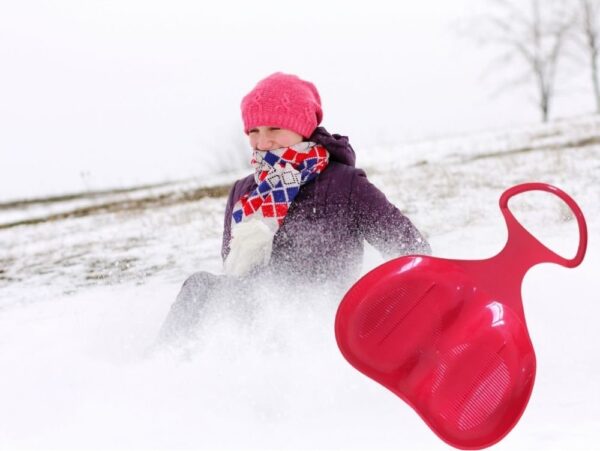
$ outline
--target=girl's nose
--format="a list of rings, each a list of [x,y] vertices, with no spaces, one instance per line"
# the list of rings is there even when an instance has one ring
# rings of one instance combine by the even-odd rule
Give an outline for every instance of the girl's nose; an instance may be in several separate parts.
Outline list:
[[[267,137],[259,137],[258,141],[257,142],[257,149],[263,151],[265,151],[272,150],[273,142],[273,140]]]

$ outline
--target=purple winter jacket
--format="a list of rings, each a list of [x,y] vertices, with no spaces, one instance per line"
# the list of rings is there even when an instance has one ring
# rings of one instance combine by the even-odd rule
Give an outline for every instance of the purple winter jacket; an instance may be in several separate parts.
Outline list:
[[[369,182],[364,171],[355,167],[355,154],[347,137],[329,133],[322,127],[318,127],[308,140],[324,146],[330,154],[329,165],[315,179],[303,185],[292,203],[284,220],[274,237],[269,269],[294,277],[305,276],[315,281],[339,280],[354,281],[360,272],[363,254],[363,243],[365,239],[388,259],[408,254],[431,254],[430,246],[409,219],[387,200],[384,194]],[[237,201],[245,194],[257,186],[252,174],[235,182],[229,194],[225,214],[222,253],[223,260],[227,258],[231,236],[232,210]]]

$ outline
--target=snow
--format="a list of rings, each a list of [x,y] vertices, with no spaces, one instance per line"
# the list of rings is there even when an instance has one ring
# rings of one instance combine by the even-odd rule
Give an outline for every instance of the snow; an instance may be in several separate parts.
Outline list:
[[[236,306],[209,315],[197,340],[175,349],[154,349],[155,336],[184,279],[195,270],[220,271],[220,243],[225,197],[208,197],[201,200],[112,212],[0,229],[0,401],[0,449],[450,449],[397,397],[353,369],[338,352],[332,329],[338,299],[320,291],[311,299],[270,299],[254,311],[251,320]],[[524,307],[538,362],[537,379],[529,405],[517,426],[495,449],[599,449],[600,391],[594,375],[600,371],[600,330],[597,326],[600,250],[597,240],[600,230],[600,117],[583,117],[540,126],[357,150],[359,167],[428,235],[436,256],[455,258],[485,258],[499,251],[507,237],[497,201],[504,188],[525,181],[546,181],[574,196],[587,218],[590,241],[585,262],[574,270],[544,263],[528,272],[523,287]],[[575,254],[578,228],[563,206],[547,194],[518,196],[510,206],[528,227],[565,256]],[[37,204],[34,209],[0,209],[0,224],[136,196],[152,196],[209,184],[232,183],[237,173],[203,183],[196,179],[134,193],[112,194],[70,203]],[[364,272],[383,261],[371,247],[365,255]]]

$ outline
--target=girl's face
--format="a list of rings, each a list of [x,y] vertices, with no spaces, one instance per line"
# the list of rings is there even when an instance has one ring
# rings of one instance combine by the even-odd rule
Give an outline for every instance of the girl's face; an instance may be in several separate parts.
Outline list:
[[[273,150],[284,147],[288,147],[299,143],[303,141],[303,136],[290,130],[271,126],[259,126],[249,130],[248,136],[252,149],[262,151],[266,151]]]

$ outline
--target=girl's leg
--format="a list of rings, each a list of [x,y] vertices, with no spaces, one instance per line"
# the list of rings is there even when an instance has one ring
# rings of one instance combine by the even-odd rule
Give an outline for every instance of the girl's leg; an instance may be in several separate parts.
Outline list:
[[[209,301],[212,294],[223,276],[219,276],[203,271],[192,274],[184,283],[163,324],[159,333],[158,341],[161,343],[170,343],[180,339],[189,338],[193,331],[200,321],[202,311],[205,304]]]

